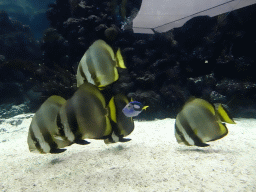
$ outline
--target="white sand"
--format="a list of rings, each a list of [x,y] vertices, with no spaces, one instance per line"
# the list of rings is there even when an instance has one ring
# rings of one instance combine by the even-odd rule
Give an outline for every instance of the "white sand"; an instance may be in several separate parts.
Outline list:
[[[24,120],[22,124],[18,126],[13,126],[7,122],[1,124],[0,129],[5,128],[0,133],[0,190],[9,192],[28,191],[37,191],[44,192],[49,191],[60,192],[73,191],[78,192],[105,191],[110,192],[143,191],[147,192],[156,191],[193,191],[197,192],[201,191],[248,192],[256,191],[256,119],[236,119],[237,125],[226,125],[229,129],[229,134],[222,139],[211,143],[211,146],[206,148],[190,147],[177,144],[174,135],[174,119],[161,120],[144,122],[135,122],[135,130],[130,136],[131,142],[106,145],[100,140],[87,140],[92,143],[84,146],[75,144],[66,148],[68,150],[60,154],[46,154],[46,155],[30,153],[26,143],[28,128],[32,118]]]

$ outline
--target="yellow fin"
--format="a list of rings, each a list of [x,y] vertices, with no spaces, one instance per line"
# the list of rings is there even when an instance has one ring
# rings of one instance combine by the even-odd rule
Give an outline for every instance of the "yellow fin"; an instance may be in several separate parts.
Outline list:
[[[65,99],[61,97],[56,95],[52,95],[52,96],[48,98],[50,99],[49,102],[51,100],[52,101],[56,103],[57,104],[62,105],[67,102],[66,101]]]
[[[149,106],[145,106],[141,109],[143,110],[146,110]]]
[[[220,131],[221,135],[226,135],[228,132],[227,127],[224,125],[226,124],[224,124],[220,122],[219,121]]]
[[[125,64],[124,63],[123,57],[122,57],[120,48],[118,48],[118,50],[116,54],[117,62],[117,66],[121,68],[126,68]]]
[[[106,87],[107,86],[99,85],[98,88],[100,90],[104,90]]]
[[[116,114],[116,109],[114,99],[114,97],[112,97],[111,100],[110,100],[108,105],[110,114],[110,119],[116,123],[117,123]]]
[[[219,104],[218,106],[217,113],[221,121],[232,124],[236,124],[228,114],[226,110],[225,109],[222,104]]]
[[[104,135],[105,136],[110,135],[112,131],[112,127],[109,119],[107,116],[106,121],[106,129]]]

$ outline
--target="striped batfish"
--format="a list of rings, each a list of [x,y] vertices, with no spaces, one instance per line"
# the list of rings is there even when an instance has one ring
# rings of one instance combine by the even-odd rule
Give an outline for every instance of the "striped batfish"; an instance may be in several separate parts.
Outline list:
[[[192,145],[203,147],[210,146],[206,142],[212,141],[223,138],[224,136],[228,134],[228,130],[224,122],[232,124],[236,124],[229,115],[225,109],[222,104],[217,104],[216,107],[208,102],[202,99],[196,98],[191,98],[183,107],[180,113],[177,114],[175,125],[175,135],[176,139],[179,144],[184,144],[190,146],[194,146]]]
[[[78,88],[78,89],[71,98],[67,101],[61,97],[57,96],[52,96],[44,102],[34,116],[29,129],[28,138],[28,144],[30,152],[49,153],[57,153],[65,151],[65,149],[60,149],[74,143],[81,144],[88,144],[84,139],[104,139],[106,144],[110,143],[130,141],[122,137],[129,135],[134,130],[134,123],[131,117],[126,117],[121,110],[128,104],[128,100],[124,95],[120,94],[113,97],[107,106],[103,96],[96,86],[89,83],[85,83]]]
[[[45,153],[50,152],[55,153],[65,151],[63,150],[57,150],[63,147],[67,146],[71,144],[71,141],[68,140],[58,139],[57,136],[60,135],[61,126],[59,125],[59,121],[57,121],[57,117],[62,106],[62,105],[66,103],[65,99],[59,96],[54,95],[50,97],[41,105],[41,106],[34,116],[30,125],[29,130],[27,141],[28,142],[29,150],[32,152],[36,152]]]
[[[126,68],[119,48],[115,55],[113,50],[105,41],[101,40],[98,40],[93,43],[85,53],[80,62],[78,66],[76,78],[77,80],[77,87],[81,86],[84,82],[88,82],[92,84],[97,86],[100,90],[104,89],[107,86],[118,80],[119,76],[117,69],[117,67],[124,68]]]

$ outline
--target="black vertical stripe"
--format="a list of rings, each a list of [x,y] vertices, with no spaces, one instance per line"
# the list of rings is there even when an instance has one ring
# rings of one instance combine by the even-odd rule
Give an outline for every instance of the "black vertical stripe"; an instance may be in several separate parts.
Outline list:
[[[30,135],[32,140],[34,143],[37,150],[41,153],[43,153],[44,152],[42,148],[41,147],[39,140],[36,138],[33,130],[30,124],[29,133]]]
[[[58,149],[58,145],[57,144],[52,137],[52,136],[45,124],[45,122],[42,122],[45,120],[42,118],[36,118],[36,123],[38,126],[39,130],[41,133],[43,137],[45,142],[49,144],[50,148],[50,153],[53,150]],[[51,127],[48,128],[51,129]]]
[[[180,138],[184,143],[184,144],[189,146],[190,145],[186,140],[183,134],[179,129],[176,123],[175,124],[175,129]]]
[[[74,111],[73,106],[70,105],[70,102],[69,105],[66,106],[66,113],[68,124],[72,133],[74,134],[75,138],[75,140],[79,140],[82,139],[82,135],[79,131],[79,128],[75,112]]]
[[[52,137],[50,133],[49,131],[48,133],[48,131],[46,127],[43,127],[43,129],[47,130],[46,132],[45,130],[43,135],[45,142],[47,142],[50,146],[50,152],[53,150],[58,149],[58,147],[57,142],[56,144]]]
[[[64,140],[68,140],[69,139],[65,136],[64,127],[61,121],[60,115],[58,112],[57,116],[57,120],[56,124],[57,122],[58,131],[60,135]]]
[[[202,142],[202,140],[196,135],[186,119],[184,117],[181,122],[181,119],[180,121],[181,125],[184,130],[187,134],[194,142],[196,146],[204,147],[206,146],[210,146],[207,144]]]

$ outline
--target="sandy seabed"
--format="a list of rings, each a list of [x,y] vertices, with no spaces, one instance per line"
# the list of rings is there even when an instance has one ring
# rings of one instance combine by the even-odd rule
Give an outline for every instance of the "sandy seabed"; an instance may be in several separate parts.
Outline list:
[[[214,142],[210,142],[211,146],[204,148],[183,146],[177,143],[174,134],[174,127],[175,119],[135,122],[135,129],[128,138],[132,139],[130,142],[107,145],[101,140],[89,140],[91,143],[87,145],[79,145],[75,144],[68,147],[64,153],[56,154],[37,154],[29,152],[27,144],[27,136],[31,118],[22,120],[24,121],[18,126],[13,125],[9,122],[3,122],[0,126],[0,190],[8,192],[17,192],[21,191],[42,192],[55,191],[68,192],[72,191],[79,192],[97,192],[102,191],[111,192],[131,192],[142,191],[149,192],[158,191],[215,192],[256,192],[256,119],[235,119],[237,125],[232,125],[228,124],[229,134],[224,138]]]

